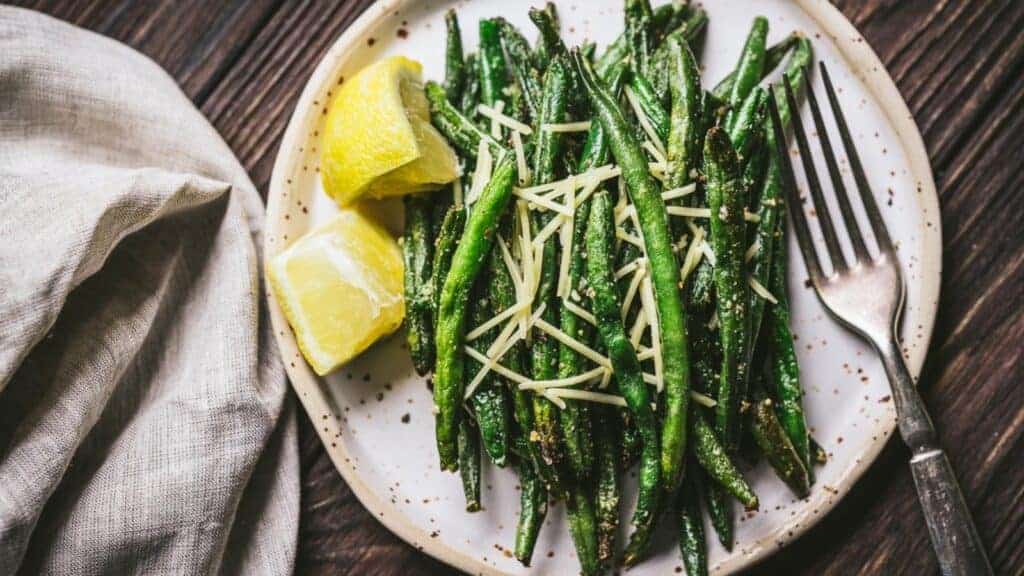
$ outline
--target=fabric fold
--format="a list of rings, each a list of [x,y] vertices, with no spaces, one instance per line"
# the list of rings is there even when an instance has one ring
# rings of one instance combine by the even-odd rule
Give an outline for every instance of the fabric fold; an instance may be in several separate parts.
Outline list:
[[[294,410],[261,295],[260,252],[263,205],[256,190],[226,144],[164,71],[144,56],[116,42],[26,10],[0,6],[0,574],[291,573],[296,547],[299,501],[297,439]]]

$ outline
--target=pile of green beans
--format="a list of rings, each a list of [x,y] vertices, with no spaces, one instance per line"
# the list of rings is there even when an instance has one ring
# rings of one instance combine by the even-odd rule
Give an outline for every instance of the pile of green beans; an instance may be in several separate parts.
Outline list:
[[[416,372],[432,375],[440,469],[459,472],[469,512],[482,510],[481,476],[485,458],[498,467],[511,466],[519,476],[520,504],[513,553],[528,567],[551,501],[563,502],[582,574],[593,575],[645,559],[660,518],[675,518],[680,552],[688,574],[706,574],[708,553],[702,515],[705,509],[721,543],[732,549],[734,500],[750,511],[759,508],[759,499],[742,474],[747,445],[799,498],[808,495],[823,452],[808,434],[785,289],[786,259],[780,173],[766,107],[770,92],[759,85],[773,70],[784,66],[783,80],[799,88],[811,60],[811,42],[796,33],[768,47],[768,20],[755,18],[735,69],[710,91],[703,88],[697,54],[708,16],[702,9],[674,2],[653,8],[647,0],[625,0],[623,34],[597,55],[592,43],[571,50],[560,39],[558,13],[551,2],[528,13],[538,39],[532,46],[524,33],[502,17],[480,20],[477,52],[465,53],[456,12],[446,14],[445,79],[425,85],[432,121],[461,157],[463,191],[474,180],[483,141],[490,156],[490,180],[467,199],[453,187],[407,198],[404,241],[407,346]],[[558,182],[613,163],[622,175],[588,190],[589,197],[558,212],[523,188]],[[620,556],[617,539],[624,471],[636,462],[639,487],[629,540]],[[624,309],[626,299],[641,300],[623,266],[633,266],[637,282],[646,274],[645,303]],[[684,261],[699,233],[712,252],[692,265]],[[522,290],[530,290],[529,320],[505,313],[521,303]],[[503,349],[497,365],[486,367],[476,359],[490,348]],[[517,133],[495,128],[492,109],[510,117]],[[656,315],[642,334],[633,326],[642,310]],[[539,278],[515,264],[540,257]],[[683,208],[708,210],[710,217],[682,219]],[[528,242],[557,224],[571,229]],[[580,132],[549,127],[589,121]],[[571,194],[550,192],[555,204],[581,192],[578,185]],[[502,313],[507,320],[469,333]],[[783,123],[794,113],[779,99]],[[774,298],[764,299],[751,285],[765,287]],[[516,338],[503,348],[498,333]],[[582,380],[603,365],[602,377]],[[575,392],[550,395],[547,386]],[[653,362],[657,387],[648,382]],[[622,206],[633,215],[620,219]]]

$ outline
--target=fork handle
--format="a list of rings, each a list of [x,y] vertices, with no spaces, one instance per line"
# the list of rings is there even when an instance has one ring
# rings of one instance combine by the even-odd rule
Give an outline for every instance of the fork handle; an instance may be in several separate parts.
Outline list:
[[[887,346],[879,346],[879,352],[892,387],[900,434],[913,453],[910,463],[915,485],[941,572],[945,576],[986,576],[994,574],[948,458],[938,443],[932,423],[901,354],[895,337],[891,337]]]

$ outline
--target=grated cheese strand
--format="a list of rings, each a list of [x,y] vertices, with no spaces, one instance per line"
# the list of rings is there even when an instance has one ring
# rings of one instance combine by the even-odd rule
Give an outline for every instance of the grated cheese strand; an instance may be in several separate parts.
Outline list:
[[[513,193],[515,196],[528,201],[536,205],[568,216],[572,216],[573,212],[571,208],[562,204],[550,200],[535,193],[526,191],[524,189],[514,188]]]
[[[752,276],[748,276],[748,283],[752,290],[759,296],[765,300],[773,304],[777,304],[778,302],[768,289],[755,278]]]
[[[649,324],[646,310],[641,308],[630,331],[630,341],[635,350],[639,348],[643,335]]]
[[[581,132],[588,131],[591,125],[591,121],[577,121],[579,122],[559,123],[554,123],[542,124],[540,128],[542,131],[551,132]]]
[[[557,388],[575,386],[575,385],[602,378],[607,370],[601,366],[572,377],[548,380],[541,380],[524,383],[518,385],[519,390],[540,390],[548,388]]]
[[[639,237],[628,232],[622,228],[616,227],[615,233],[616,237],[627,242],[636,246],[642,249],[644,248],[643,242]]]
[[[545,332],[570,348],[599,365],[611,370],[612,366],[608,358],[598,353],[592,349],[566,334],[558,328],[553,326],[539,317],[534,322],[534,326]]]
[[[517,131],[512,131],[511,138],[515,154],[518,174],[518,182],[521,186],[528,185],[532,177],[525,157],[525,153],[520,133]]]
[[[500,313],[494,316],[465,335],[467,342],[472,341],[478,338],[507,319],[512,317],[519,312],[528,306],[527,302],[520,301],[507,308]]]
[[[661,195],[664,201],[668,201],[684,197],[693,193],[696,191],[696,183],[692,183],[685,186],[664,191]]]
[[[754,257],[761,245],[760,242],[760,238],[755,238],[754,242],[749,246],[744,255],[744,261],[748,262]]]
[[[511,370],[499,363],[495,363],[492,367],[492,371],[518,384],[529,381],[529,378]],[[484,365],[488,365],[488,358],[473,348],[467,345],[464,348],[465,353],[480,364]]]
[[[681,272],[681,283],[685,283],[690,274],[695,270],[700,261],[703,254],[701,251],[701,245],[704,241],[704,236],[705,232],[703,228],[697,227],[692,240],[689,245]]]
[[[583,390],[560,388],[554,388],[545,390],[545,396],[561,399],[569,399],[589,401],[623,407],[627,407],[626,400],[621,396],[610,394]]]
[[[628,101],[644,131],[653,144],[661,153],[662,158],[666,156],[664,143],[661,140],[646,114],[642,109],[636,96],[632,89],[628,85],[623,88]]]
[[[638,267],[628,287],[623,301],[621,314],[624,321],[632,305],[633,300],[636,294],[642,280],[647,271],[646,262],[645,265]]]
[[[528,136],[533,133],[532,129],[527,125],[503,113],[504,105],[504,101],[498,101],[493,108],[484,104],[478,104],[478,110],[481,114],[494,122],[511,130]],[[498,136],[500,139],[500,132]]]
[[[490,179],[493,168],[493,159],[489,147],[484,139],[481,139],[478,149],[478,156],[477,165],[472,178],[470,189],[465,198],[467,208],[478,199],[486,185]]]
[[[566,309],[593,326],[597,326],[597,319],[592,313],[572,302],[570,297],[563,298],[563,303]]]
[[[545,389],[541,394],[561,410],[565,410],[567,407],[566,403],[559,396],[551,394],[551,389]]]
[[[653,360],[657,382],[657,391],[660,392],[664,389],[663,366],[663,360],[661,351],[660,334],[660,328],[655,300],[654,296],[653,285],[649,276],[645,276],[641,285],[641,304],[646,312],[647,319],[650,325],[651,335],[651,343],[655,353]]]

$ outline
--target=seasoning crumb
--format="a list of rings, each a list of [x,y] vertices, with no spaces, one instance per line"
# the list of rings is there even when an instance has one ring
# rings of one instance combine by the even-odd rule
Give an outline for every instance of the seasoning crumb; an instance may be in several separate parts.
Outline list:
[[[401,422],[404,424],[408,424],[410,422],[411,418],[410,413],[405,413],[401,418]]]

